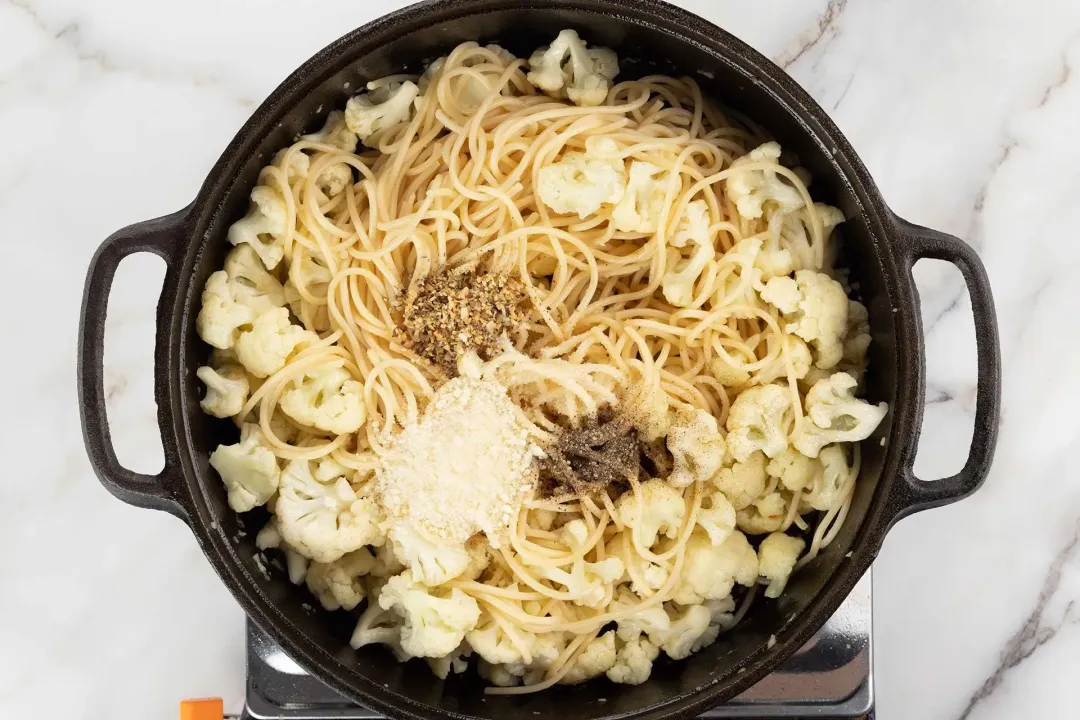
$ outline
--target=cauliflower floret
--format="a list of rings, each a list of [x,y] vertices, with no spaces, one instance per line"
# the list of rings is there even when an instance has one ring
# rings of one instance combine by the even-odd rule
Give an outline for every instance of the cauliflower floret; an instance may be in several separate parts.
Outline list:
[[[320,601],[324,608],[331,611],[340,609],[353,610],[365,596],[364,576],[369,573],[375,563],[375,559],[365,547],[345,555],[331,563],[312,562],[306,578],[308,588]]]
[[[684,487],[694,482],[708,481],[723,465],[726,452],[724,436],[720,432],[716,418],[708,411],[685,405],[680,405],[675,408],[667,438],[667,446],[673,457],[674,468],[667,481],[674,487]]]
[[[709,369],[714,378],[722,385],[727,388],[740,389],[744,387],[749,383],[751,376],[750,372],[744,369],[741,362],[734,358],[735,363],[728,362],[725,358],[717,357],[710,362]]]
[[[208,278],[201,297],[201,308],[196,320],[196,328],[199,335],[207,344],[223,350],[232,348],[240,334],[242,328],[250,326],[255,320],[256,312],[250,307],[238,301],[234,295],[226,271],[217,271]]]
[[[617,654],[615,644],[615,632],[609,631],[590,642],[576,657],[571,668],[560,681],[561,684],[577,684],[598,676],[605,673],[615,665],[617,660]]]
[[[491,563],[493,551],[487,538],[483,533],[479,533],[468,540],[465,544],[465,548],[470,558],[468,566],[459,577],[465,580],[476,580]]]
[[[662,290],[666,299],[670,304],[680,307],[689,307],[694,301],[694,286],[704,269],[715,259],[715,249],[709,233],[709,222],[708,207],[704,200],[692,201],[687,207],[685,216],[681,217],[674,236],[671,240],[672,247],[667,250],[667,269],[662,279]],[[678,248],[691,247],[692,251],[690,258],[683,258]]]
[[[280,407],[288,415],[301,424],[338,435],[356,432],[363,424],[366,417],[366,410],[363,399],[363,385],[351,377],[346,369],[338,367],[312,368],[300,378],[290,382],[288,390],[281,395]]]
[[[276,513],[283,538],[300,553],[318,562],[330,563],[353,551],[368,545],[381,545],[386,539],[379,525],[385,520],[379,507],[363,488],[354,488],[344,476],[322,483],[313,476],[308,460],[293,460],[286,468],[281,477]]]
[[[199,405],[207,414],[221,418],[230,417],[239,413],[247,401],[249,392],[249,382],[242,368],[237,365],[228,364],[216,369],[209,366],[200,367],[196,372],[197,377],[206,385],[206,394]]]
[[[697,524],[705,530],[714,546],[718,546],[724,543],[736,527],[736,509],[721,491],[714,490],[705,496],[697,516]]]
[[[476,626],[466,634],[466,640],[475,652],[484,660],[494,665],[502,665],[523,662],[523,656],[515,644],[511,639],[493,619],[490,614],[484,611]],[[522,636],[531,639],[532,633],[521,632]]]
[[[532,660],[528,664],[520,660],[503,664],[494,664],[481,657],[479,664],[480,675],[494,685],[504,687],[517,685],[523,681],[527,684],[535,684],[541,682],[552,664],[560,657],[567,644],[566,634],[562,632],[552,632],[535,635],[527,634],[531,641],[530,653]]]
[[[659,655],[659,649],[646,639],[640,637],[624,644],[617,652],[616,662],[606,673],[609,680],[613,682],[632,685],[639,685],[646,681],[651,673],[653,663]]]
[[[628,643],[644,634],[654,639],[660,634],[670,630],[670,618],[661,605],[654,605],[647,608],[635,611],[630,615],[618,620],[616,632],[619,639]],[[622,585],[617,589],[611,610],[621,612],[635,608],[641,603],[641,599],[633,592]]]
[[[358,141],[357,134],[348,125],[344,111],[332,111],[328,115],[323,127],[319,132],[301,136],[300,140],[322,144],[348,152],[354,152]]]
[[[289,317],[289,311],[285,308],[277,308],[264,313],[256,318],[250,330],[242,332],[235,343],[235,349],[238,360],[248,372],[259,378],[268,377],[284,367],[291,355],[305,345],[316,343],[319,339],[316,334],[291,323]]]
[[[735,204],[739,214],[748,219],[755,219],[763,216],[766,202],[775,202],[778,213],[787,214],[795,211],[804,206],[802,194],[773,170],[767,169],[756,169],[733,173],[726,181],[726,196]],[[781,146],[774,141],[762,145],[732,163],[732,169],[763,163],[778,166],[781,153]]]
[[[534,86],[555,97],[567,97],[578,106],[597,106],[604,102],[611,87],[611,81],[619,72],[617,57],[612,50],[605,48],[588,48],[575,31],[569,29],[561,32],[550,46],[538,48],[529,59],[530,71],[526,77]]]
[[[781,493],[773,492],[768,494],[748,507],[737,512],[737,525],[745,534],[758,535],[774,532],[781,530],[787,511],[787,501]]]
[[[618,581],[623,575],[625,568],[622,560],[616,557],[611,557],[601,561],[590,562],[580,559],[574,562],[569,571],[558,567],[532,567],[532,571],[539,577],[564,586],[574,604],[586,607],[596,607],[604,601],[609,584]]]
[[[632,492],[621,496],[616,503],[616,510],[623,523],[633,529],[641,545],[647,548],[652,546],[661,532],[668,538],[674,538],[678,535],[686,509],[681,491],[662,479],[652,479],[640,484],[640,504]]]
[[[757,556],[742,532],[734,532],[719,546],[714,547],[706,533],[695,531],[687,541],[681,581],[672,599],[681,605],[697,605],[707,599],[719,599],[728,596],[735,584],[752,586],[758,577]]]
[[[358,621],[350,640],[350,645],[355,649],[372,644],[384,644],[392,651],[398,661],[403,662],[413,657],[402,648],[401,641],[402,618],[396,613],[380,606],[379,599],[386,582],[381,579],[378,583],[368,582],[367,587],[368,604]]]
[[[369,92],[353,97],[347,102],[344,116],[348,130],[356,134],[365,144],[372,145],[387,131],[411,119],[414,103],[419,94],[419,87],[411,81],[370,89],[373,85],[369,83]]]
[[[658,178],[653,178],[662,172],[662,168],[647,162],[635,160],[630,163],[629,178],[625,192],[612,213],[612,217],[616,230],[626,232],[653,233],[657,230],[665,198],[665,175]]]
[[[480,617],[480,610],[475,600],[459,589],[437,591],[441,594],[435,595],[436,590],[425,585],[414,578],[411,569],[389,579],[378,597],[379,606],[386,610],[392,610],[405,620],[401,633],[401,648],[414,657],[440,657],[450,654],[460,645],[467,633],[475,627]]]
[[[868,312],[866,306],[857,301],[849,300],[848,311],[848,322],[843,341],[844,347],[841,367],[859,380],[866,365],[866,357],[871,341]]]
[[[583,219],[593,214],[604,204],[616,205],[622,198],[625,190],[625,180],[623,162],[618,159],[611,160],[594,156],[593,152],[569,152],[559,161],[543,167],[539,171],[537,190],[540,200],[555,212],[562,214],[576,214]],[[602,138],[594,145],[595,149],[609,154],[619,151],[616,143],[608,138]]]
[[[310,168],[310,156],[300,150],[293,150],[291,146],[279,150],[273,157],[271,164],[283,170],[289,183],[297,179],[307,178]]]
[[[469,568],[472,558],[466,548],[461,545],[454,545],[428,538],[423,532],[402,521],[394,523],[389,532],[389,538],[393,544],[395,554],[402,563],[413,571],[415,577],[426,584],[435,586],[462,575]]]
[[[760,294],[762,299],[778,308],[787,322],[785,330],[799,336],[813,346],[817,353],[816,365],[824,370],[834,367],[842,360],[843,350],[842,338],[847,326],[849,301],[841,284],[827,275],[810,270],[798,270],[794,279],[787,277],[775,277],[769,280]]]
[[[246,216],[232,225],[227,233],[228,241],[235,246],[245,243],[250,245],[268,270],[274,269],[281,261],[284,255],[284,240],[286,232],[287,210],[284,199],[272,187],[260,185],[253,189],[250,196],[251,208]]]
[[[278,489],[280,477],[276,456],[265,446],[263,434],[256,423],[246,423],[242,426],[240,443],[233,445],[221,445],[210,455],[209,464],[218,472],[228,491],[228,503],[235,512],[246,512],[267,502]]]
[[[754,375],[755,384],[765,385],[780,380],[786,383],[788,364],[790,363],[795,379],[799,380],[805,377],[811,370],[813,361],[810,349],[804,341],[793,335],[788,335],[783,338],[787,357],[786,362],[783,355],[777,357],[775,362],[758,370]]]
[[[252,308],[257,315],[285,305],[284,291],[281,284],[263,265],[257,253],[251,245],[244,243],[234,248],[227,254],[223,267],[228,279],[233,297],[239,302]]]
[[[285,554],[287,571],[291,584],[298,585],[305,581],[308,568],[309,560],[298,553],[282,539],[276,517],[271,516],[269,520],[258,533],[256,537],[256,546],[260,551],[273,548],[282,550]]]
[[[372,577],[381,577],[383,578],[398,574],[405,569],[405,565],[400,561],[394,551],[393,542],[388,542],[376,548],[375,557],[375,563],[369,573]]]
[[[789,578],[800,555],[805,547],[805,541],[800,538],[793,537],[780,533],[772,533],[762,541],[758,553],[759,575],[770,582],[764,594],[769,598],[776,598],[780,596],[785,588]]]
[[[694,652],[713,643],[718,635],[720,627],[713,623],[709,608],[701,604],[693,604],[685,609],[682,615],[672,620],[670,629],[659,637],[649,639],[660,642],[661,647],[668,656],[675,660],[682,660]]]
[[[724,468],[714,477],[714,482],[718,489],[725,495],[736,510],[741,510],[751,505],[763,492],[767,484],[766,469],[766,460],[764,454],[759,451],[755,451],[743,461],[737,461],[729,468]]]
[[[746,389],[736,397],[730,408],[726,423],[728,451],[737,461],[744,462],[756,451],[760,450],[770,457],[777,457],[788,445],[787,420],[792,410],[791,397],[787,389],[778,385],[770,384]]]
[[[769,462],[766,468],[768,475],[778,478],[786,489],[793,493],[806,487],[811,484],[819,465],[812,459],[789,447]]]
[[[820,471],[816,474],[808,490],[801,498],[801,505],[808,511],[812,509],[822,511],[827,511],[833,508],[841,499],[841,491],[848,480],[850,473],[845,448],[840,445],[831,445],[822,449],[818,457],[821,467]]]
[[[792,445],[800,452],[810,457],[816,457],[825,445],[843,442],[858,442],[869,437],[887,414],[887,404],[872,405],[854,397],[853,392],[857,384],[855,379],[847,373],[837,373],[816,382],[806,395],[805,404],[806,415],[791,436]]]
[[[462,674],[468,669],[468,659],[472,654],[472,650],[467,643],[463,643],[460,647],[450,654],[440,658],[427,658],[426,661],[432,671],[438,678],[445,680],[451,673],[456,674]]]
[[[664,567],[653,563],[636,552],[631,552],[628,557],[628,563],[621,581],[629,583],[633,592],[645,597],[652,594],[666,583],[669,577],[669,571]]]

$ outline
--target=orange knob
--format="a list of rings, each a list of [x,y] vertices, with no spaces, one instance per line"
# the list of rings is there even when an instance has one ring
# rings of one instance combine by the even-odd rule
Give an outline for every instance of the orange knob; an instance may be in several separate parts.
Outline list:
[[[223,702],[221,698],[184,699],[180,704],[180,720],[224,720]]]

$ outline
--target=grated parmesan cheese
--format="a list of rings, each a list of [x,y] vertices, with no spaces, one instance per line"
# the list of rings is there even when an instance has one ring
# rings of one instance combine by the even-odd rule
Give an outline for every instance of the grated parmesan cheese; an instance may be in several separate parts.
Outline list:
[[[532,459],[543,454],[530,437],[530,430],[503,387],[495,382],[460,376],[440,387],[420,420],[397,433],[380,457],[376,489],[388,518],[404,522],[432,538],[460,545],[478,532],[484,532],[496,548],[514,517],[524,495],[537,479]]]

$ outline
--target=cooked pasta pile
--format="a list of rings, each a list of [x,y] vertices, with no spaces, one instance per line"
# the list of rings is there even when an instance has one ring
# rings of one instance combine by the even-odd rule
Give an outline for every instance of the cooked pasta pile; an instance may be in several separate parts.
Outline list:
[[[777,598],[792,572],[830,543],[844,522],[860,466],[857,442],[871,436],[887,410],[855,398],[870,340],[865,307],[848,297],[829,239],[843,217],[837,209],[812,202],[807,172],[780,164],[781,151],[757,126],[710,103],[692,79],[654,76],[616,82],[617,56],[566,31],[526,61],[497,46],[463,43],[417,76],[383,77],[329,116],[322,132],[301,137],[261,171],[249,213],[228,232],[234,248],[206,285],[197,328],[214,353],[197,375],[206,383],[205,412],[236,419],[241,440],[219,447],[210,457],[239,513],[264,505],[273,513],[257,545],[283,551],[293,583],[305,583],[326,608],[360,611],[352,645],[385,644],[400,658],[425,657],[439,677],[465,670],[472,656],[496,693],[529,692],[604,675],[618,683],[643,683],[660,653],[683,659],[735,625],[759,593]],[[585,490],[552,492],[544,474],[554,466],[599,477]],[[448,309],[455,309],[410,324],[402,321],[409,308]],[[446,338],[438,359],[463,347],[456,368],[423,353]],[[486,308],[477,277],[499,292],[501,308]],[[557,453],[568,446],[580,455],[574,469]],[[413,302],[433,287],[445,294]],[[407,329],[436,328],[420,339]]]

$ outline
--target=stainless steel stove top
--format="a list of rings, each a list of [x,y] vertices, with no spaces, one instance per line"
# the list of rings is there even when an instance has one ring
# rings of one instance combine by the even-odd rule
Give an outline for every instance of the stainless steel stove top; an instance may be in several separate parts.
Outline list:
[[[835,615],[817,635],[779,669],[728,704],[706,712],[701,718],[872,718],[874,699],[872,664],[872,608],[871,578],[868,572]],[[366,720],[382,717],[372,711],[355,705],[308,674],[275,645],[261,630],[248,622],[247,684],[246,705],[242,720]]]

